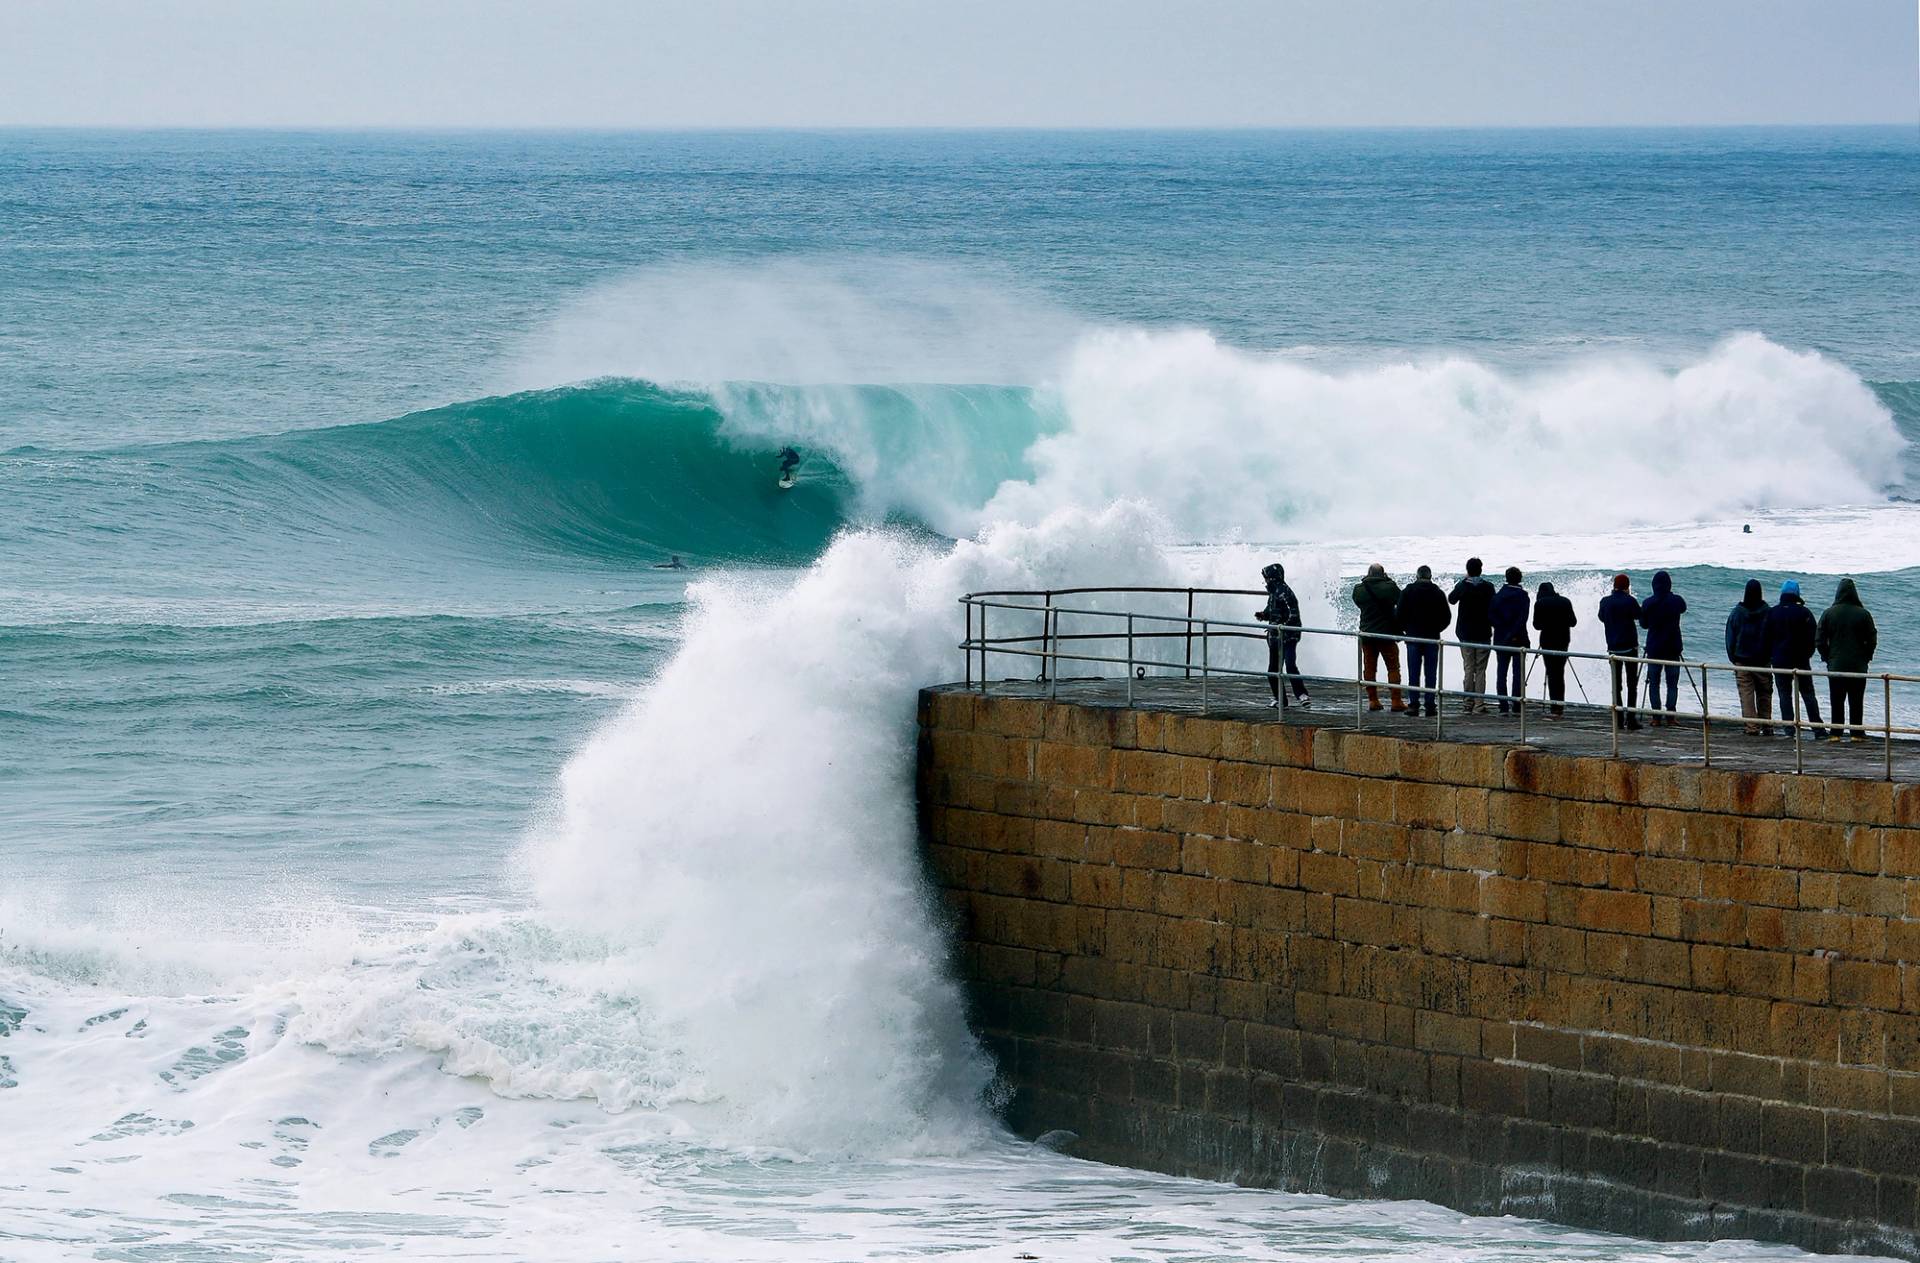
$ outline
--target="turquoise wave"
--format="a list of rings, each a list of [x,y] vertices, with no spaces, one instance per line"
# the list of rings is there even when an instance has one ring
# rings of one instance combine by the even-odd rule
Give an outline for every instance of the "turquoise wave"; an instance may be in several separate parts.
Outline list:
[[[861,386],[803,389],[749,383],[714,392],[674,389],[639,380],[614,380],[473,400],[377,422],[227,439],[83,452],[19,448],[4,454],[10,489],[0,491],[0,544],[11,533],[24,543],[53,510],[95,534],[148,550],[263,548],[277,541],[290,554],[368,546],[499,561],[502,552],[631,562],[676,553],[705,560],[786,564],[815,556],[848,522],[896,520],[936,531],[952,510],[982,503],[1002,479],[1024,473],[1023,452],[1045,425],[1026,389],[982,386]],[[790,441],[804,454],[797,486],[783,492],[776,486],[779,448]]]

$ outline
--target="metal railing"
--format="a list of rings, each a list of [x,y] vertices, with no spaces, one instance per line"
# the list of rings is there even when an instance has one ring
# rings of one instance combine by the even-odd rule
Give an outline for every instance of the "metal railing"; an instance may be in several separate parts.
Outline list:
[[[1574,703],[1529,697],[1535,661],[1564,660],[1587,706],[1597,708],[1577,672],[1577,662],[1606,664],[1612,753],[1619,756],[1621,731],[1643,718],[1700,721],[1702,764],[1712,766],[1714,724],[1791,730],[1794,771],[1804,771],[1806,732],[1847,732],[1855,742],[1877,737],[1883,748],[1883,775],[1891,781],[1896,737],[1920,735],[1920,727],[1894,721],[1894,686],[1920,684],[1920,676],[1769,667],[1471,643],[1334,628],[1275,625],[1197,613],[1200,599],[1266,598],[1265,590],[1155,587],[1078,587],[970,593],[961,598],[966,620],[962,644],[967,687],[987,687],[990,654],[1040,661],[1037,680],[1057,696],[1062,664],[1083,664],[1123,674],[1129,705],[1134,701],[1135,683],[1162,672],[1200,680],[1202,709],[1209,707],[1214,679],[1256,679],[1280,690],[1308,675],[1233,666],[1216,660],[1215,642],[1257,641],[1264,646],[1274,633],[1352,641],[1354,676],[1316,674],[1312,679],[1354,689],[1355,725],[1363,727],[1381,689],[1389,691],[1399,712],[1399,695],[1432,696],[1434,734],[1445,735],[1447,697],[1511,707],[1518,716],[1520,742],[1528,741],[1529,703],[1557,708]],[[1805,703],[1816,679],[1879,682],[1880,722],[1869,723],[1863,698],[1860,723],[1809,720]],[[1446,688],[1447,653],[1465,648],[1520,657],[1507,668],[1520,678],[1516,693],[1469,692]],[[1437,665],[1433,684],[1367,678],[1364,661],[1367,643],[1437,646]],[[1713,712],[1711,676],[1746,675],[1764,683],[1769,699],[1781,703],[1778,717]],[[1674,710],[1623,701],[1614,682],[1616,673],[1627,676],[1626,692],[1634,692],[1633,675],[1650,690],[1641,700],[1652,701],[1652,668],[1677,669],[1687,680],[1698,709]],[[1132,608],[1100,609],[1094,602],[1112,598],[1174,598],[1185,612],[1161,613]],[[1012,634],[989,635],[990,613],[1017,624]],[[1065,619],[1098,620],[1099,630],[1061,630]],[[1781,696],[1780,677],[1787,677],[1791,708]]]

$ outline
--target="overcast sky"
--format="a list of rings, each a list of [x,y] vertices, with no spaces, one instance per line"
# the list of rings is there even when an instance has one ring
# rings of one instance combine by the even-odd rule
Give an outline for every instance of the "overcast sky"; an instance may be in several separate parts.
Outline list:
[[[1920,110],[1917,0],[687,0],[524,0],[0,0],[0,124],[480,127],[1561,125],[1915,122]]]

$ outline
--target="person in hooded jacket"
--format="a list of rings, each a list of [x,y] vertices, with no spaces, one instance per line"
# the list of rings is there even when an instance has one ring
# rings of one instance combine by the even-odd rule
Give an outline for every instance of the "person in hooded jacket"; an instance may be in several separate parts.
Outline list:
[[[1564,655],[1571,643],[1571,630],[1577,623],[1577,616],[1570,600],[1558,594],[1551,582],[1541,582],[1535,599],[1532,626],[1538,631],[1550,702],[1549,714],[1556,719],[1564,715],[1565,678],[1569,660]]]
[[[1429,718],[1437,714],[1438,696],[1435,690],[1440,650],[1439,643],[1417,643],[1421,640],[1436,642],[1452,621],[1452,612],[1446,597],[1432,580],[1430,566],[1422,565],[1417,568],[1417,577],[1402,593],[1396,612],[1403,633],[1411,638],[1407,644],[1408,663],[1409,703],[1413,713],[1419,714],[1424,704],[1424,712]],[[1420,690],[1424,674],[1426,691]]]
[[[1765,630],[1768,662],[1776,669],[1773,679],[1782,721],[1798,722],[1794,701],[1797,692],[1811,726],[1811,739],[1820,741],[1825,735],[1811,677],[1803,673],[1809,670],[1817,639],[1817,622],[1802,600],[1798,581],[1788,580],[1782,586],[1778,603],[1766,615]]]
[[[1531,643],[1527,628],[1531,601],[1522,584],[1523,573],[1516,567],[1510,567],[1504,572],[1505,583],[1494,595],[1489,605],[1496,659],[1496,684],[1500,713],[1509,714],[1518,705],[1526,690],[1527,656],[1524,651]]]
[[[1871,614],[1861,603],[1853,579],[1845,578],[1839,581],[1834,604],[1823,613],[1817,626],[1816,647],[1829,672],[1865,673],[1877,648],[1877,630]],[[1867,740],[1861,726],[1866,679],[1829,676],[1831,740],[1840,741],[1844,730],[1854,742]]]
[[[1652,577],[1652,594],[1641,604],[1640,623],[1647,631],[1644,652],[1648,662],[1646,688],[1648,707],[1655,712],[1651,721],[1654,726],[1675,726],[1678,682],[1681,668],[1678,664],[1684,649],[1680,623],[1687,606],[1684,598],[1673,592],[1671,576],[1666,570],[1659,570]],[[1665,679],[1665,704],[1662,708],[1660,682]]]
[[[1374,562],[1369,568],[1365,577],[1352,591],[1352,598],[1360,613],[1360,632],[1378,635],[1364,635],[1361,641],[1362,675],[1366,681],[1377,681],[1379,660],[1385,658],[1390,685],[1391,709],[1398,714],[1406,711],[1398,686],[1401,681],[1398,641],[1394,637],[1401,631],[1396,613],[1402,593],[1399,585],[1387,575],[1383,565]],[[1370,711],[1381,711],[1377,689],[1370,683],[1366,689]]]
[[[1742,601],[1733,606],[1727,620],[1725,638],[1727,659],[1737,667],[1763,668],[1768,665],[1765,632],[1765,626],[1770,607],[1765,600],[1761,583],[1751,577],[1746,582]],[[1771,720],[1773,691],[1763,670],[1736,670],[1734,674],[1747,735],[1771,736],[1772,729],[1766,721]]]
[[[1613,708],[1620,715],[1619,726],[1634,732],[1641,728],[1638,712],[1640,602],[1630,594],[1630,577],[1623,573],[1614,575],[1611,593],[1601,600],[1598,607],[1598,617],[1603,627],[1609,659]],[[1623,708],[1623,675],[1625,687]]]
[[[1466,562],[1466,576],[1457,583],[1448,595],[1449,603],[1459,607],[1455,628],[1462,664],[1463,713],[1488,713],[1485,699],[1487,666],[1489,661],[1492,630],[1489,609],[1494,592],[1492,584],[1482,576],[1483,564],[1479,557],[1470,557]]]
[[[1295,699],[1303,708],[1310,708],[1309,695],[1296,660],[1297,646],[1302,636],[1302,621],[1297,597],[1285,580],[1284,565],[1273,562],[1262,569],[1262,575],[1268,597],[1266,605],[1254,614],[1257,619],[1270,625],[1267,635],[1268,660],[1267,669],[1274,707],[1284,709],[1286,704],[1282,691],[1282,669]]]

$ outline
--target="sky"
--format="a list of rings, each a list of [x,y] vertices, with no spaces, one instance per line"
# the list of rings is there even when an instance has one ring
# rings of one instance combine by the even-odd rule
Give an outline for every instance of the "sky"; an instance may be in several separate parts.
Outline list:
[[[0,125],[338,127],[1227,127],[1818,124],[1920,122],[1920,0],[681,0],[0,0]]]

